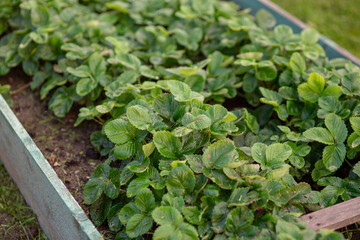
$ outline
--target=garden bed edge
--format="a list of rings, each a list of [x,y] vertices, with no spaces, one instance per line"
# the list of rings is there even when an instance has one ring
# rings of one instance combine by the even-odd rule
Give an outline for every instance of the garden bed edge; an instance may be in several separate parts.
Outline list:
[[[66,240],[71,239],[87,239],[94,240],[103,238],[81,208],[62,182],[24,128],[0,94],[0,159],[8,172],[15,182],[27,203],[32,209],[37,216],[40,224],[46,235],[51,239],[62,239]]]

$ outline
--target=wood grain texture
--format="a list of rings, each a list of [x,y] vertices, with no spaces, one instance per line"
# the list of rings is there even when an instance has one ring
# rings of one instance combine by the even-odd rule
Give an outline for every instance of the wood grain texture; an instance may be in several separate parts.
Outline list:
[[[84,240],[89,239],[94,240],[103,239],[79,205],[75,200],[44,157],[33,141],[4,100],[0,94],[0,159],[10,175],[13,179],[27,202],[37,216],[40,224],[45,233],[50,239],[73,240]]]
[[[352,224],[360,221],[360,197],[358,197],[323,209],[305,215],[300,218],[306,222],[308,227],[312,229],[319,230],[317,229],[325,228],[335,230]]]
[[[291,27],[295,33],[298,33],[305,29],[310,27],[295,17],[284,10],[274,3],[269,0],[233,0],[233,2],[237,3],[243,8],[249,8],[252,10],[251,14],[256,14],[257,10],[264,9],[272,13],[276,20],[277,24],[283,24],[287,25]],[[327,56],[331,59],[336,58],[346,58],[350,60],[355,64],[360,65],[360,59],[356,57],[340,46],[333,41],[322,35],[320,36],[319,44],[323,47],[325,51]]]

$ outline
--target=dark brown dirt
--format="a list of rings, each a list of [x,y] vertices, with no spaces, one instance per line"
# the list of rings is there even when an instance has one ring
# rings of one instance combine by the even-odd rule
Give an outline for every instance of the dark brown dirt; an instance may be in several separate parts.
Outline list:
[[[94,169],[100,162],[98,153],[94,150],[90,142],[90,136],[92,132],[101,129],[101,126],[91,121],[85,122],[78,127],[74,128],[74,123],[77,117],[78,109],[74,108],[65,118],[58,118],[54,116],[47,106],[47,101],[41,101],[39,95],[39,91],[33,91],[28,87],[20,91],[16,91],[31,81],[30,77],[26,76],[20,69],[14,69],[11,73],[4,77],[0,77],[1,84],[10,84],[12,91],[17,92],[11,96],[14,102],[12,109],[31,137],[69,190],[88,215],[89,215],[89,207],[84,205],[82,197],[83,187],[88,180]]]

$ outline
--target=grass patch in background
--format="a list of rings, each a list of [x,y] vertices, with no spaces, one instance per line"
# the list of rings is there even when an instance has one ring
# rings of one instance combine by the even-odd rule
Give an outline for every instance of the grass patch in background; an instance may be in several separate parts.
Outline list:
[[[272,0],[272,1],[310,26],[316,29],[321,33],[336,42],[343,47],[356,56],[360,57],[360,0],[279,0]]]
[[[47,239],[45,235],[42,231],[37,221],[35,214],[33,214],[31,209],[27,206],[23,197],[14,183],[6,171],[3,165],[0,163],[0,183],[1,181],[0,190],[0,239]]]

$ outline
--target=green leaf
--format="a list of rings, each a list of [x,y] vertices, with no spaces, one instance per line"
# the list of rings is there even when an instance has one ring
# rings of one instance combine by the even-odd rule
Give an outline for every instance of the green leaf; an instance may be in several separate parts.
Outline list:
[[[276,21],[273,15],[269,12],[263,9],[261,9],[256,13],[256,17],[257,23],[258,23],[260,27],[269,29],[273,27],[276,23]]]
[[[281,97],[287,100],[296,100],[298,99],[296,89],[291,87],[283,86],[279,88],[279,93]]]
[[[152,193],[148,188],[144,188],[137,192],[135,199],[135,202],[136,206],[140,211],[150,213],[155,207],[155,199]]]
[[[137,128],[142,130],[146,130],[152,123],[153,122],[150,115],[147,110],[147,109],[142,106],[138,105],[136,105],[127,108],[126,114],[131,124]]]
[[[319,34],[316,30],[312,29],[306,29],[302,31],[301,34],[302,41],[306,44],[316,44],[318,42],[319,38]]]
[[[197,74],[197,73],[199,69],[197,66],[193,66],[195,67],[182,67],[178,68],[178,72],[184,77],[189,77],[189,76]]]
[[[358,138],[356,138],[352,141],[350,146],[353,148],[357,148],[360,144],[360,136],[359,136],[355,133],[357,137]]]
[[[211,220],[213,229],[215,233],[220,233],[224,231],[226,226],[226,220],[228,215],[230,211],[227,206],[228,204],[225,202],[220,202],[218,203],[217,203],[213,210]]]
[[[175,100],[180,101],[178,102],[190,101],[191,90],[189,86],[186,84],[182,82],[175,80],[169,80],[168,82],[168,86],[170,91],[175,98]]]
[[[275,38],[277,42],[282,43],[280,44],[285,45],[289,39],[291,39],[293,35],[293,31],[292,30],[289,26],[283,25],[279,25],[275,27],[274,32],[274,38]]]
[[[145,156],[147,157],[151,155],[155,149],[155,145],[154,142],[150,142],[150,143],[143,145],[142,148]]]
[[[196,229],[191,225],[183,222],[176,226],[170,224],[166,224],[159,227],[156,230],[153,237],[154,240],[173,239],[195,240],[199,239]]]
[[[323,92],[325,85],[325,81],[323,77],[317,73],[311,73],[309,79],[307,81],[309,88],[316,93],[321,94]]]
[[[149,68],[149,67],[143,65],[142,67],[141,65],[140,72],[141,70],[141,75],[151,79],[155,79],[158,80],[159,78],[157,71],[154,70]]]
[[[136,136],[136,134],[137,130],[127,121],[123,119],[116,119],[112,121],[105,125],[104,130],[107,137],[108,137],[110,141],[116,144],[124,144],[129,141],[133,140]]]
[[[115,102],[113,101],[110,101],[106,102],[100,105],[97,105],[96,108],[97,111],[102,114],[108,113],[114,108],[115,104]]]
[[[244,78],[243,79],[243,83],[242,87],[244,91],[244,92],[249,93],[254,92],[256,88],[258,85],[258,80],[255,75],[251,74],[245,74]]]
[[[270,81],[276,78],[277,74],[277,70],[273,62],[269,61],[263,61],[257,64],[257,68],[255,74],[256,78],[257,78],[260,80],[266,81]]]
[[[122,204],[114,204],[116,205],[112,206],[107,215],[108,223],[108,224],[110,231],[117,232],[121,230],[122,224],[118,216],[118,214],[122,207]]]
[[[84,191],[84,199],[85,203],[89,203],[90,204],[101,196],[101,193],[104,192],[106,196],[112,199],[116,198],[119,193],[119,185],[120,173],[118,170],[111,168],[108,165],[102,164],[96,168],[94,172],[91,176],[91,180],[86,184]]]
[[[250,211],[245,207],[239,207],[230,211],[230,212],[226,220],[226,228],[227,232],[230,232],[234,234],[238,234],[238,233],[243,231],[243,230],[251,225],[254,219],[254,215],[252,211]]]
[[[41,88],[40,93],[40,98],[43,99],[47,96],[49,92],[57,86],[61,86],[65,84],[67,81],[67,80],[60,76],[55,76],[46,81]]]
[[[186,220],[190,223],[196,225],[200,225],[202,222],[203,224],[202,215],[201,213],[196,206],[189,206],[187,207],[183,207],[182,211]]]
[[[339,196],[341,196],[345,190],[345,189],[334,186],[328,185],[330,186],[327,186],[321,191],[320,204],[323,207],[327,207],[332,205],[336,203]]]
[[[311,73],[306,83],[301,84],[298,88],[298,92],[301,97],[305,100],[311,102],[315,102],[322,96],[324,89],[325,85],[325,81],[323,77],[317,73]]]
[[[84,59],[88,57],[91,53],[93,50],[93,48],[91,47],[81,47],[75,44],[71,43],[66,43],[61,46],[61,50],[65,51],[67,52],[65,56],[69,59],[71,60]]]
[[[133,215],[140,213],[140,211],[136,206],[134,202],[129,202],[131,203],[126,204],[120,211],[118,215],[121,222],[125,225]]]
[[[183,165],[173,168],[170,172],[166,182],[166,186],[168,190],[173,196],[177,196],[184,195],[188,193],[192,192],[195,186],[195,178],[194,174],[191,169],[187,167],[188,166],[182,164]]]
[[[94,178],[87,182],[84,188],[83,199],[84,197],[84,203],[87,204],[91,204],[98,200],[102,193],[103,193],[105,186],[105,184],[103,180],[98,178]]]
[[[91,205],[90,210],[90,215],[93,222],[96,226],[99,226],[105,221],[109,211],[111,207],[111,202],[110,200],[105,198],[106,197],[101,197],[95,202]]]
[[[177,226],[170,224],[164,224],[156,229],[154,233],[153,238],[155,240],[174,239],[183,239],[183,237],[179,231],[178,232]]]
[[[252,132],[256,134],[259,130],[259,123],[257,121],[256,117],[255,117],[250,113],[246,110],[245,109],[244,120],[244,121],[246,125]]]
[[[332,96],[336,98],[338,98],[342,95],[343,91],[342,93],[342,88],[341,88],[337,85],[336,84],[332,84],[330,83],[325,89],[323,92],[323,96]]]
[[[323,97],[319,98],[318,102],[320,109],[318,110],[318,114],[317,114],[319,118],[324,118],[330,113],[334,113],[338,112],[341,108],[341,104],[339,100],[336,98],[332,96],[326,96],[328,97]]]
[[[350,120],[351,126],[353,130],[354,130],[356,134],[360,135],[360,117],[351,117]]]
[[[199,93],[203,91],[205,86],[205,80],[203,76],[199,74],[193,74],[195,75],[188,76],[185,80],[184,82],[193,90],[191,91],[199,92]]]
[[[249,191],[249,189],[248,187],[244,187],[242,188],[237,188],[233,190],[229,199],[229,207],[234,207],[245,206],[250,204],[252,200],[247,196]]]
[[[114,150],[114,154],[118,159],[123,160],[131,157],[135,154],[139,144],[133,141],[129,141],[123,144],[119,144],[115,145]]]
[[[140,60],[134,55],[130,54],[120,54],[122,55],[118,55],[114,63],[118,63],[130,69],[134,70],[138,72],[140,72],[140,68],[141,64]]]
[[[285,144],[278,143],[274,143],[270,145],[269,145],[266,150],[266,160],[269,165],[272,164],[270,165],[281,163],[285,161],[289,158],[292,153],[292,149],[289,145]]]
[[[320,178],[331,174],[332,172],[327,169],[324,164],[323,160],[318,160],[315,164],[315,168],[312,172],[311,175],[314,181],[318,181]]]
[[[261,102],[271,105],[275,107],[277,107],[281,104],[283,100],[279,93],[276,92],[262,87],[259,88],[259,89],[262,94],[265,97],[260,99]]]
[[[183,218],[179,211],[176,208],[168,206],[160,206],[162,207],[158,207],[152,212],[152,216],[154,220],[157,224],[162,225],[169,224],[177,226],[179,223],[183,222]]]
[[[336,145],[327,146],[324,148],[323,155],[323,161],[326,168],[332,172],[338,169],[342,164],[345,158],[346,153],[346,149],[344,144],[343,143],[339,143]]]
[[[162,116],[168,119],[170,119],[173,115],[177,108],[178,108],[179,104],[170,93],[165,95],[161,95],[154,100],[153,105],[154,110],[160,114]]]
[[[186,159],[192,170],[197,173],[201,173],[203,168],[205,167],[202,161],[202,156],[200,155],[186,155]]]
[[[304,158],[299,156],[293,155],[291,156],[290,156],[289,160],[291,164],[295,167],[299,169],[303,168],[305,164],[305,162]]]
[[[289,170],[291,166],[287,164],[283,164],[276,162],[274,163],[276,164],[270,162],[269,164],[271,167],[271,171],[268,172],[266,176],[270,179],[278,180],[282,178],[288,174],[289,174]]]
[[[114,169],[110,169],[110,172],[106,179],[104,179],[105,185],[105,187],[104,192],[106,196],[112,199],[115,199],[119,194],[119,185],[120,173],[118,170]]]
[[[136,214],[132,216],[126,224],[126,231],[127,235],[131,238],[135,238],[140,236],[144,234],[150,230],[152,226],[153,222],[152,218],[143,214]]]
[[[73,101],[67,90],[63,89],[65,88],[59,87],[52,96],[49,102],[49,107],[54,113],[57,117],[64,117],[70,110],[73,104]]]
[[[82,65],[78,67],[79,68],[74,69],[70,67],[69,66],[66,70],[71,74],[77,77],[82,78],[87,78],[91,76],[91,73],[89,67],[85,65]]]
[[[226,140],[222,140],[217,142],[210,145],[205,151],[203,155],[203,162],[205,166],[206,167],[210,169],[220,169],[224,168],[227,164],[229,162],[235,158],[236,154],[235,148],[234,144],[230,141]]]
[[[176,159],[180,156],[181,144],[180,140],[176,137],[170,132],[162,131],[158,132],[156,132],[153,137],[153,140],[158,151],[165,157],[169,158]]]
[[[209,72],[213,75],[215,75],[216,71],[221,68],[221,63],[222,63],[224,58],[222,54],[218,51],[213,52],[210,57],[211,60],[208,66],[208,68]]]
[[[354,165],[354,166],[352,171],[357,175],[360,177],[360,161],[358,162]]]
[[[197,116],[195,116],[190,113],[186,113],[182,119],[182,124],[186,127],[190,129],[199,130],[206,129],[204,128],[209,128],[211,124],[211,119],[205,115],[203,114],[201,114]]]
[[[182,137],[187,135],[193,131],[194,130],[184,127],[179,127],[175,128],[172,132],[174,136],[178,137]]]
[[[199,239],[198,234],[198,233],[195,227],[187,223],[183,222],[184,223],[179,224],[178,228],[182,235],[182,238],[180,239],[197,240]],[[172,238],[175,239],[177,238]]]
[[[338,177],[324,177],[322,178],[316,183],[320,186],[325,186],[330,185],[340,187],[344,187],[345,183],[346,182],[342,179]]]
[[[313,127],[315,128],[311,128],[305,131],[303,134],[306,138],[311,139],[311,140],[320,142],[324,144],[331,145],[335,143],[334,139],[332,135],[327,129],[320,127]]]
[[[149,167],[150,163],[150,159],[147,157],[143,157],[145,158],[141,158],[141,160],[137,160],[130,162],[127,166],[127,168],[131,170],[134,173],[142,173],[146,171]]]
[[[81,96],[84,96],[88,94],[96,88],[98,84],[99,83],[92,78],[83,78],[77,83],[76,88],[76,93]]]
[[[97,79],[102,75],[104,75],[106,72],[106,63],[103,57],[103,56],[98,53],[93,53],[89,58],[89,68],[92,75]]]
[[[329,114],[325,119],[325,124],[328,129],[337,143],[342,143],[346,140],[347,136],[347,129],[345,125],[345,122],[338,116],[334,114]]]
[[[304,84],[299,85],[297,91],[298,89],[299,96],[301,96],[305,101],[313,103],[317,101],[319,99],[320,95],[315,92],[311,89],[307,83],[302,83]]]
[[[228,113],[227,109],[220,105],[216,104],[216,105],[209,106],[211,107],[207,110],[207,114],[209,118],[210,117],[212,123],[215,123],[224,120],[224,119],[228,114]]]
[[[254,160],[259,163],[263,165],[266,165],[266,153],[267,145],[263,143],[256,143],[252,146],[251,150],[251,154]]]
[[[203,174],[212,181],[217,184],[220,188],[229,190],[233,188],[235,182],[230,179],[226,176],[222,170],[209,170],[205,168],[203,170]]]
[[[297,52],[293,53],[290,59],[290,66],[293,72],[298,73],[300,75],[302,75],[304,71],[305,73],[306,67],[306,63],[303,57]]]
[[[280,218],[280,219],[277,220],[276,227],[276,235],[279,239],[283,240],[288,239],[304,239],[305,236],[301,233],[299,227],[289,221],[284,220]],[[311,238],[314,239],[315,239],[315,237]]]

